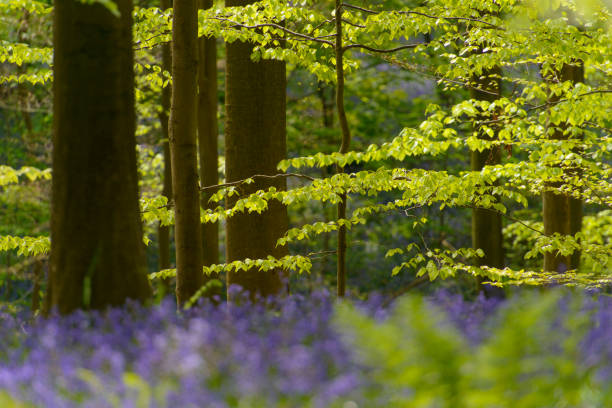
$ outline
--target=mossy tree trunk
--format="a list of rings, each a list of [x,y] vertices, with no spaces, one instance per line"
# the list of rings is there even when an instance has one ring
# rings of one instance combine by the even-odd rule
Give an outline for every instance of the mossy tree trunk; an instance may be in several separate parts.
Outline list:
[[[574,235],[582,229],[583,201],[564,194],[559,194],[555,189],[559,188],[561,184],[557,182],[547,183],[547,190],[542,194],[544,233],[549,236],[558,233],[564,235]],[[550,272],[561,272],[579,268],[580,252],[576,252],[566,257],[555,252],[547,252],[544,256],[543,270]],[[572,81],[573,83],[584,82],[584,67],[580,61],[572,65],[566,63],[557,73],[545,79],[550,81],[559,82]],[[568,135],[564,133],[566,126],[560,125],[549,137],[554,140],[568,140]],[[579,174],[579,169],[568,169],[568,175],[575,176]],[[553,97],[549,102],[554,103],[558,102],[558,97]]]
[[[277,174],[276,164],[286,157],[286,68],[284,62],[265,60],[255,63],[250,58],[253,45],[237,41],[227,45],[226,70],[226,115],[225,138],[226,178],[228,182],[240,180],[259,174],[272,175]],[[229,218],[226,225],[226,257],[228,262],[249,258],[265,258],[269,255],[281,257],[287,254],[287,247],[276,247],[276,242],[288,228],[287,208],[278,202],[269,202],[269,209],[261,214],[242,214]],[[277,294],[283,290],[282,271],[262,272],[255,270],[228,273],[227,278],[228,289],[231,285],[240,285],[253,296]],[[257,178],[253,184],[241,186],[241,198],[255,191],[273,186],[279,190],[287,189],[284,176],[272,179]],[[242,6],[255,2],[251,0],[226,0],[226,6]],[[234,196],[227,200],[228,208],[233,206],[238,197]]]
[[[197,165],[196,125],[198,48],[197,31],[198,27],[197,16],[197,0],[175,1],[173,19],[172,66],[173,83],[170,122],[170,141],[172,169],[172,181],[175,210],[175,233],[177,276],[176,292],[179,305],[185,304],[205,282],[202,267],[202,253],[200,215],[199,188]]]
[[[138,200],[137,164],[135,146],[135,126],[132,27],[132,0],[116,0],[122,17],[114,16],[100,4],[84,4],[75,0],[55,0],[54,5],[54,100],[53,163],[50,276],[46,304],[46,313],[55,307],[61,313],[68,313],[79,308],[100,308],[121,304],[128,298],[145,300],[152,294],[146,275],[145,256]]]
[[[215,37],[201,37],[199,42],[198,95],[198,139],[200,166],[200,182],[202,187],[215,185],[219,184],[218,169],[218,146],[217,103],[217,46]],[[202,227],[203,261],[204,265],[219,264],[219,232],[217,223],[204,223]],[[214,192],[210,190],[204,190],[201,195],[201,207],[207,209],[213,209],[217,206],[209,204],[209,200]],[[199,9],[209,9],[213,4],[213,0],[199,0]]]

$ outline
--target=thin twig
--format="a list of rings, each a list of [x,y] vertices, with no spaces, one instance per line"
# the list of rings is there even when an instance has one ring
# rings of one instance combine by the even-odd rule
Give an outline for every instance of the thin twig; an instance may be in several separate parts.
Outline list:
[[[564,98],[566,99],[560,99],[556,101],[548,101],[544,103],[527,108],[524,112],[529,112],[545,108],[559,104],[565,102],[572,101],[572,99]],[[475,123],[482,124],[490,124],[504,122],[508,121],[521,116],[518,113],[513,115],[499,118],[486,121],[478,121]],[[598,94],[603,94],[612,93],[612,90],[604,89],[606,90],[596,90],[577,95],[575,99],[581,98],[587,96]]]
[[[18,111],[26,112],[31,113],[39,113],[37,112],[50,113],[52,109],[44,108],[20,107],[19,107],[7,105],[3,103],[0,103],[0,109]]]
[[[154,210],[158,210],[166,208],[170,208],[174,207],[174,202],[172,201],[164,205],[160,206],[153,209],[145,210],[141,210],[140,213],[142,214],[146,213],[151,212]]]
[[[532,227],[523,221],[499,210],[492,208],[488,208],[480,207],[473,205],[463,205],[462,207],[480,210],[484,210],[493,212],[507,218],[512,221],[516,222],[529,229],[545,237],[545,232]]]
[[[320,29],[323,25],[328,24],[335,24],[335,18],[331,18],[331,19],[326,20],[318,24],[317,26],[313,27],[312,32],[313,32],[318,29]]]
[[[280,25],[272,23],[267,23],[252,25],[246,25],[232,20],[228,18],[220,17],[209,17],[211,19],[228,22],[232,24],[237,27],[249,29],[256,29],[266,27],[271,27],[282,31],[293,36],[311,41],[322,43],[328,45],[332,47],[335,46],[333,42],[310,36],[290,30]]]
[[[360,28],[366,28],[366,26],[355,23],[352,22],[348,20],[343,18],[342,21],[342,22],[355,27]]]
[[[390,305],[395,299],[411,290],[412,289],[428,281],[430,276],[424,275],[414,280],[404,287],[397,291],[391,294],[389,298],[382,303],[381,307],[386,307]]]
[[[351,44],[343,47],[344,51],[351,49],[358,48],[377,53],[392,53],[407,49],[412,49],[424,44],[418,43],[420,44],[409,44],[401,46],[396,47],[391,49],[380,49],[372,47],[362,44]]]
[[[407,64],[392,57],[388,56],[389,57],[381,57],[391,64],[393,64],[405,69],[412,71],[416,73],[428,76],[441,82],[446,82],[452,84],[461,86],[469,89],[473,89],[477,91],[497,96],[497,93],[492,92],[487,90],[476,87],[467,82],[463,82],[450,79],[441,76],[431,72],[427,72],[423,66],[420,67]]]
[[[422,12],[412,11],[395,11],[395,13],[402,15],[417,15],[425,17],[432,19],[440,19],[450,21],[462,21],[477,22],[496,29],[504,31],[506,30],[504,28],[480,19],[473,18],[467,17],[447,17],[430,15]],[[350,4],[345,3],[341,4],[345,7],[350,8],[369,14],[376,15],[381,13],[379,12]]]
[[[326,251],[312,252],[307,254],[306,256],[311,259],[320,259],[325,258],[329,255],[333,255],[337,254],[337,250],[328,250]]]
[[[151,37],[134,43],[133,45],[136,46],[141,45],[139,44],[147,43],[153,39],[162,36],[167,35],[171,35],[173,31],[165,31],[161,33],[159,33]],[[135,47],[134,49],[137,50],[145,48],[151,48],[154,46],[156,46],[167,42],[160,42],[162,43],[157,43],[151,46],[144,47],[138,48]]]
[[[310,181],[315,181],[315,178],[304,174],[294,173],[281,173],[274,175],[254,175],[246,179],[220,184],[208,186],[201,187],[199,191],[204,191],[214,189],[218,189],[230,187],[244,184],[248,181],[256,178],[271,179],[287,177],[293,177],[306,179]]]

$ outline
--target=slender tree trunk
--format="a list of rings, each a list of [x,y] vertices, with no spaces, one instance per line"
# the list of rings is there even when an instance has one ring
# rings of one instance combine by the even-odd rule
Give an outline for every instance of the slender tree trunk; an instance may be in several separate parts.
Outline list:
[[[30,143],[34,135],[34,132],[32,120],[30,113],[27,108],[27,100],[30,93],[24,83],[17,84],[18,90],[19,103],[22,109],[21,112],[25,127],[25,131],[22,137],[26,145]],[[30,13],[27,10],[23,15],[17,33],[17,41],[20,43],[27,43],[26,34],[28,29]],[[26,73],[26,67],[22,65],[17,67],[17,71],[20,75]]]
[[[162,144],[163,148],[164,166],[162,195],[167,198],[169,203],[172,199],[172,180],[171,159],[169,139],[169,115],[171,103],[171,85],[169,84],[162,89],[161,102],[162,110],[159,116],[163,140]],[[163,226],[160,224],[158,228],[159,266],[160,270],[171,268],[170,251],[170,226]],[[162,44],[162,71],[172,72],[171,48],[169,43]],[[164,11],[171,7],[171,0],[161,0],[161,7]],[[168,279],[162,282],[165,293],[170,293],[170,280]]]
[[[3,296],[7,299],[11,299],[13,278],[12,273],[7,273],[6,275],[5,292],[5,296]],[[6,264],[6,269],[8,272],[11,265],[11,258],[10,253],[7,257]]]
[[[339,122],[342,133],[342,137],[341,146],[339,152],[346,153],[349,151],[351,136],[345,111],[344,102],[344,79],[343,58],[344,50],[343,45],[342,14],[343,8],[341,0],[336,0],[335,11],[336,38],[335,45],[336,76],[337,82],[336,87],[336,104]],[[346,288],[346,258],[347,244],[346,240],[347,232],[346,227],[343,225],[338,228],[337,259],[337,297],[344,297]],[[340,195],[337,211],[337,216],[338,220],[346,218],[347,194],[344,193]],[[337,172],[340,173],[344,172],[343,167],[337,166]]]
[[[40,301],[41,299],[40,294],[41,282],[43,278],[43,259],[38,259],[34,261],[33,270],[33,284],[31,302],[31,311],[35,314],[40,308]]]
[[[547,183],[549,190],[542,193],[544,231],[546,235],[552,235],[558,233],[565,235],[574,235],[581,230],[583,207],[582,201],[563,194],[559,194],[554,190],[559,187],[561,183]],[[544,271],[555,272],[564,272],[570,269],[578,269],[580,260],[580,252],[576,252],[568,256],[564,256],[552,251],[544,254]],[[556,76],[560,82],[571,81],[575,83],[584,82],[584,69],[581,62],[576,62],[576,65],[564,64]],[[563,125],[549,137],[554,140],[565,140],[569,137],[563,134]],[[570,176],[580,174],[578,169],[569,169]],[[559,97],[551,98],[551,102],[556,102]]]
[[[199,41],[199,58],[200,62],[198,70],[198,139],[200,166],[200,182],[202,187],[215,185],[219,184],[218,169],[218,137],[217,114],[217,52],[216,39],[212,37],[201,37]],[[203,261],[204,265],[219,264],[219,236],[217,223],[204,223],[202,227]],[[209,204],[209,200],[215,191],[209,190],[204,190],[201,195],[201,206],[205,209],[213,209],[217,206]],[[213,0],[200,0],[199,7],[204,10],[213,6]]]
[[[172,169],[172,180],[175,209],[175,230],[177,277],[176,293],[179,305],[185,304],[205,282],[202,267],[202,254],[199,191],[197,164],[196,126],[198,47],[197,36],[197,7],[196,0],[175,1],[173,19],[172,68],[173,83],[170,122],[170,141]]]
[[[321,117],[323,127],[331,132],[334,127],[334,118],[335,96],[336,92],[334,86],[328,85],[321,81],[318,85],[318,93],[321,103]],[[325,223],[330,221],[334,218],[333,209],[327,202],[322,202],[322,209]],[[325,254],[329,253],[331,244],[330,242],[331,234],[327,233],[323,235],[323,245],[322,252]],[[332,174],[334,170],[330,170],[329,167],[321,167],[321,177],[325,178]],[[321,275],[317,278],[321,279],[326,269],[327,258],[324,255],[321,259]],[[312,272],[308,277],[312,278]]]
[[[12,274],[9,272],[11,267],[12,260],[11,253],[7,251],[5,261],[5,292],[4,296],[6,299],[10,299],[12,287]]]
[[[52,238],[49,289],[46,302],[46,311],[56,308],[61,313],[68,313],[79,308],[100,308],[121,304],[128,298],[145,300],[152,294],[146,275],[145,255],[138,201],[138,187],[135,136],[134,85],[132,37],[132,0],[116,0],[121,17],[115,17],[101,4],[84,4],[75,0],[55,0],[54,5],[54,113],[51,233]]]
[[[478,265],[500,268],[504,268],[504,257],[502,231],[502,217],[498,212],[487,209],[472,209],[472,245],[474,249],[483,249],[484,257],[478,259]],[[492,102],[501,97],[501,71],[498,67],[484,71],[474,82],[475,87],[470,90],[471,98]],[[499,145],[485,150],[471,152],[471,170],[480,172],[486,165],[496,165],[501,163],[501,149]],[[479,137],[488,140],[493,140],[496,136],[490,137],[479,131]]]
[[[286,157],[286,68],[284,62],[265,60],[254,63],[250,57],[253,48],[252,44],[237,41],[226,45],[226,116],[225,139],[226,177],[228,182],[244,179],[257,174],[273,175],[278,173],[276,165]],[[276,242],[288,228],[287,208],[279,202],[268,202],[269,209],[261,214],[241,214],[228,219],[226,225],[226,258],[228,262],[250,258],[282,257],[288,253],[287,247],[277,247]],[[254,270],[227,273],[227,286],[240,285],[254,296],[258,295],[266,296],[283,291],[282,271],[263,272]],[[280,177],[272,180],[256,179],[254,183],[243,187],[241,193],[243,197],[257,190],[273,187],[279,190],[286,190],[286,178]],[[226,0],[226,6],[243,6],[255,2],[251,0]],[[232,207],[237,200],[235,196],[227,199],[227,208]]]
[[[333,129],[334,125],[334,101],[335,87],[326,85],[324,82],[319,82],[317,91],[321,104],[322,124],[324,128],[329,129]],[[329,96],[330,100],[328,100],[328,90],[332,93]]]

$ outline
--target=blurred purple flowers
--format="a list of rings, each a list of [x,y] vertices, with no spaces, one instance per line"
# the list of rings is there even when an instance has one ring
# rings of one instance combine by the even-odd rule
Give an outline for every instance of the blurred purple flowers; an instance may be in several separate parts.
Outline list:
[[[460,294],[451,292],[447,290],[439,290],[430,299],[431,303],[441,308],[446,314],[451,323],[462,332],[470,344],[474,345],[480,342],[486,338],[490,332],[490,321],[499,307],[504,301],[500,298],[486,298],[482,292],[472,301],[468,301]]]
[[[296,296],[276,301],[267,308],[261,304],[223,305],[204,303],[178,315],[173,303],[168,301],[149,309],[133,303],[121,309],[112,309],[103,314],[79,312],[67,317],[54,317],[25,325],[22,318],[0,314],[0,391],[4,390],[18,400],[46,407],[126,407],[135,406],[158,407],[230,407],[245,403],[249,406],[302,406],[325,407],[348,395],[359,386],[359,372],[351,361],[349,353],[330,324],[334,302],[327,293],[317,293],[307,298]]]
[[[342,338],[333,322],[335,298],[326,292],[317,292],[307,297],[299,295],[258,304],[247,301],[229,306],[205,302],[178,315],[171,301],[149,308],[134,304],[102,313],[78,312],[70,316],[31,320],[26,316],[14,316],[0,312],[0,390],[17,400],[43,407],[296,407],[373,406],[366,393],[376,386],[368,374],[371,368],[363,365]],[[456,327],[473,348],[488,341],[503,320],[497,311],[510,308],[514,301],[493,300],[480,297],[468,302],[460,295],[440,291],[428,299],[428,305],[443,310],[451,324]],[[561,300],[582,296],[583,313],[589,314],[588,329],[580,344],[580,363],[585,370],[593,369],[601,380],[610,379],[612,363],[612,301],[607,297],[593,298],[575,294],[563,296]],[[359,310],[377,321],[384,321],[391,311],[381,309],[381,297],[374,297],[368,302],[360,304]],[[569,336],[561,330],[550,336]],[[568,312],[559,307],[559,314]]]

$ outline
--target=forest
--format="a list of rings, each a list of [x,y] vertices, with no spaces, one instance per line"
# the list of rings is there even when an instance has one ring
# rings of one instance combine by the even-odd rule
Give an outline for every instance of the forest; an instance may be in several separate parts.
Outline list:
[[[0,0],[0,408],[77,407],[351,408],[368,407],[479,408],[612,407],[612,0]]]

